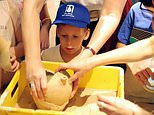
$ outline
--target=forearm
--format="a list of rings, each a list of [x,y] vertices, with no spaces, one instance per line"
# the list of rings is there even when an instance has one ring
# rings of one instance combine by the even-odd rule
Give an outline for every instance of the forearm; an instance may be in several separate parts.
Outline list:
[[[105,0],[102,7],[102,12],[101,10],[99,21],[94,31],[90,41],[88,45],[89,46],[93,48],[96,52],[101,48],[110,37],[115,30],[118,25],[121,18],[122,13],[126,0],[120,0],[118,4],[118,1],[106,0]],[[112,4],[113,6],[111,7],[110,5]]]
[[[16,51],[14,51],[17,58],[19,58],[23,56],[24,56],[24,49],[22,41],[21,43],[18,43],[17,46],[14,47],[14,50]]]
[[[42,9],[40,15],[41,22],[42,26],[42,28],[45,28],[49,31],[51,25],[51,21],[48,11],[47,4],[45,4]]]
[[[98,23],[93,33],[89,43],[88,46],[91,48],[97,53],[99,50],[105,43],[110,37],[116,28],[119,22],[119,21],[115,16],[109,15],[111,16],[104,16],[103,18],[103,16],[100,18]],[[84,57],[88,57],[92,56],[92,52],[89,52],[91,51],[86,49],[80,54]]]
[[[51,20],[49,19],[47,20],[43,23],[42,24],[41,31],[42,29],[48,32],[48,35],[51,27]]]
[[[41,21],[45,19],[46,18],[50,18],[48,11],[47,4],[45,4],[42,9],[40,13],[40,17]]]
[[[98,23],[93,33],[90,41],[88,45],[89,46],[93,48],[97,53],[99,50],[106,42],[110,37],[115,30],[119,22],[119,19],[115,18],[117,17],[115,16],[111,14],[112,15],[107,16],[103,16],[100,18]]]
[[[127,45],[120,42],[118,42],[116,46],[116,48],[121,48],[126,46]],[[127,63],[127,65],[131,68],[132,67],[134,63],[130,62],[132,63]]]
[[[41,50],[44,50],[48,48],[49,46],[49,35],[50,27],[51,23],[50,20],[48,20],[42,25],[40,33],[40,42]]]
[[[151,38],[143,40],[127,46],[122,48],[120,48],[110,51],[106,53],[101,54],[93,56],[94,57],[88,58],[90,59],[89,61],[93,64],[94,68],[95,66],[111,64],[122,63],[127,63],[141,60],[152,57],[154,54],[154,36],[151,37]]]
[[[40,58],[40,32],[39,28],[40,30],[39,14],[42,7],[43,2],[44,4],[43,0],[41,2],[37,0],[33,1],[29,0],[24,0],[24,4],[22,20],[22,31],[24,46],[26,58],[27,63],[28,62],[32,62],[30,63],[34,62],[39,63],[41,59]]]

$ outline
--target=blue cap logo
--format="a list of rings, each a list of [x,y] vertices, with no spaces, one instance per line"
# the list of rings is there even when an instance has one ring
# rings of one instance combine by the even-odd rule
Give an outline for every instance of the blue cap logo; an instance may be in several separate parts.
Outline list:
[[[74,17],[73,14],[74,9],[74,5],[67,5],[65,11],[64,15],[62,16],[69,16]]]
[[[68,2],[68,3],[61,5],[58,9],[57,15],[55,21],[54,20],[53,24],[66,24],[74,26],[81,28],[83,28],[87,27],[88,24],[90,24],[90,15],[88,9],[82,5],[74,2]]]

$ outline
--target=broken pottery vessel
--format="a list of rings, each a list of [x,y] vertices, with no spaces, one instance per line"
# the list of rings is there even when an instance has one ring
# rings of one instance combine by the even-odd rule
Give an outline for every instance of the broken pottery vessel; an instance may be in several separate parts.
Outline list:
[[[41,101],[43,100],[35,100],[34,98],[34,100],[36,104],[39,109],[40,109],[57,110],[59,110],[57,111],[63,110],[68,103],[72,92],[72,82],[71,85],[68,81],[69,77],[70,77],[68,73],[66,71],[62,73],[58,72],[54,74],[53,72],[48,71],[46,72],[47,78],[47,91],[45,96],[45,100]]]

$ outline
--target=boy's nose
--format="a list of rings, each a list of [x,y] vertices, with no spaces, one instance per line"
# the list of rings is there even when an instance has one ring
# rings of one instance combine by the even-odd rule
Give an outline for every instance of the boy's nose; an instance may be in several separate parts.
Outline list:
[[[72,41],[71,38],[68,38],[67,43],[69,45],[71,45]]]

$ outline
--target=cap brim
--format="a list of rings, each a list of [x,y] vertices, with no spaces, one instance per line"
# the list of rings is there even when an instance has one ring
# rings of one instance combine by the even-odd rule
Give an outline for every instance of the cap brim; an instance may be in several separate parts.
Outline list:
[[[56,24],[66,24],[74,26],[80,28],[86,28],[88,24],[84,22],[81,22],[73,20],[74,21],[70,20],[55,20],[52,24],[53,25],[54,24],[58,25]]]

